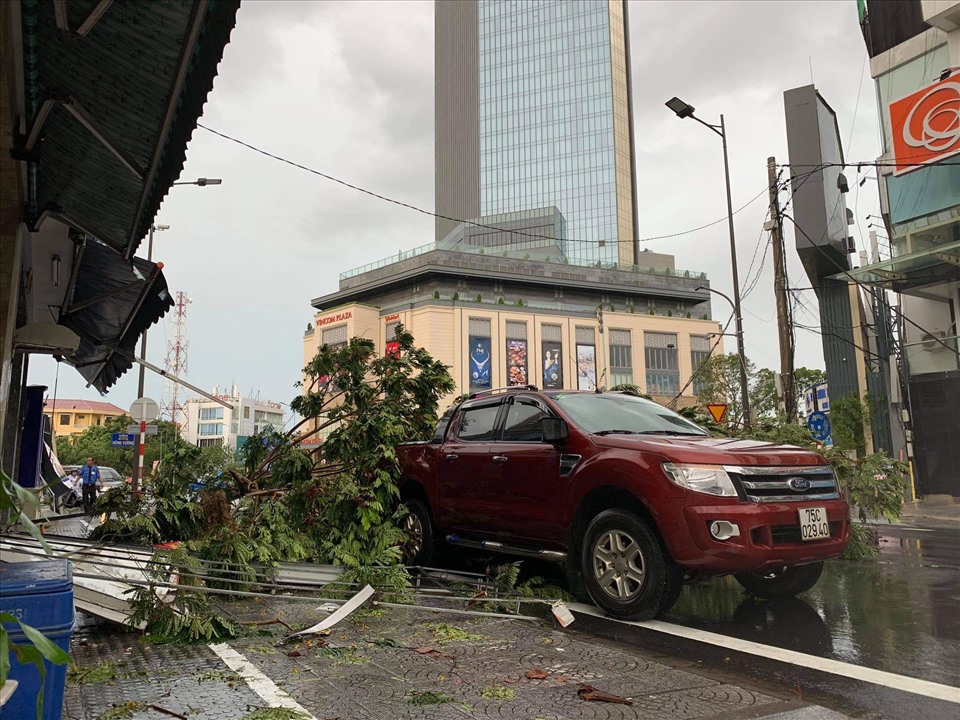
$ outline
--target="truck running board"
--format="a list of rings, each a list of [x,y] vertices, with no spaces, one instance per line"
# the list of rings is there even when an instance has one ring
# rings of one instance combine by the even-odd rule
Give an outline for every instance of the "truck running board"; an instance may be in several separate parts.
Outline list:
[[[456,546],[488,550],[508,554],[557,562],[564,562],[567,556],[564,552],[545,550],[537,550],[507,545],[494,541],[484,541],[467,539],[451,534],[446,537],[447,543]]]

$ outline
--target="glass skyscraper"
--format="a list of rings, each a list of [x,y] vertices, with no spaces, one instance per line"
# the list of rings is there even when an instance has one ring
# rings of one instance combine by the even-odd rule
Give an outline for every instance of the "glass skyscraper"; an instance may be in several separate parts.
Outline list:
[[[564,251],[571,258],[633,264],[637,253],[637,238],[626,11],[625,0],[481,0],[477,1],[439,0],[436,5],[436,212],[451,218],[470,219],[555,207],[565,219]],[[440,219],[437,224],[438,241],[457,225],[454,221]]]

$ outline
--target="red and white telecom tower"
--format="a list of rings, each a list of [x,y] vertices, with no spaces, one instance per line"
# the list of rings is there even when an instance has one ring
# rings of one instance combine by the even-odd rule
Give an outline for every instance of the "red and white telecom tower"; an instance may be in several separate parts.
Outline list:
[[[186,324],[187,306],[192,303],[186,292],[178,291],[176,295],[175,308],[169,319],[172,331],[167,343],[168,350],[165,362],[165,371],[177,377],[185,377],[188,370],[188,352],[189,342],[186,336]],[[161,415],[182,429],[186,420],[185,411],[179,400],[179,384],[169,379],[165,382],[161,407]]]

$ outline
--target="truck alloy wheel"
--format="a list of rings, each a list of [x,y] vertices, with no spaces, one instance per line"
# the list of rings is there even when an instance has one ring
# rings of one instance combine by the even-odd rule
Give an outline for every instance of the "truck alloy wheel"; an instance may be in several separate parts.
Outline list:
[[[783,568],[782,570],[739,574],[735,575],[736,580],[752,595],[763,598],[778,598],[791,597],[809,590],[816,584],[820,577],[823,569],[823,561],[805,565]]]
[[[596,516],[589,524],[583,538],[581,562],[583,577],[591,598],[601,608],[616,617],[624,619],[649,619],[666,610],[677,598],[673,591],[680,578],[678,569],[667,555],[655,533],[646,522],[634,514],[620,510],[607,510]]]
[[[435,535],[429,510],[421,500],[411,500],[406,503],[409,512],[403,523],[403,530],[406,535],[406,540],[404,546],[404,555],[408,563],[415,565],[427,565],[433,563],[435,559]]]

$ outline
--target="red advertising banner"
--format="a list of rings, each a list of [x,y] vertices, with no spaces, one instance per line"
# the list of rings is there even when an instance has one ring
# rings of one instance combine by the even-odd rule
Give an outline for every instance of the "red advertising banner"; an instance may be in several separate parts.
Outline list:
[[[896,174],[910,172],[926,164],[935,163],[960,153],[960,73],[940,81],[889,104],[889,110],[894,157],[897,164]]]

